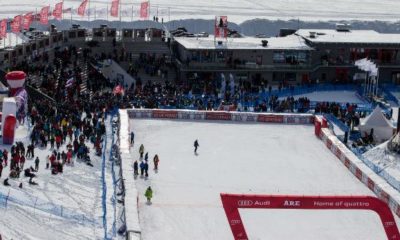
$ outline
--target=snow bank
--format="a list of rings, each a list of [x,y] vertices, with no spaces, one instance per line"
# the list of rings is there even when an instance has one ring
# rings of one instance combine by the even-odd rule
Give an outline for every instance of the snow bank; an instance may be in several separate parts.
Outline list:
[[[121,165],[122,173],[125,189],[125,210],[127,239],[132,240],[140,240],[141,230],[139,222],[138,205],[138,194],[134,178],[134,174],[132,165],[132,160],[130,155],[129,134],[129,122],[128,115],[126,110],[119,110],[120,118],[120,133],[119,137],[121,160]],[[130,167],[123,167],[128,166]]]
[[[350,150],[327,128],[322,128],[318,136],[324,142],[326,146],[358,179],[377,195],[377,197],[389,205],[390,208],[395,212],[397,216],[400,216],[400,193],[391,186],[366,165]],[[317,122],[321,121],[320,117],[316,117],[315,121],[317,126]]]

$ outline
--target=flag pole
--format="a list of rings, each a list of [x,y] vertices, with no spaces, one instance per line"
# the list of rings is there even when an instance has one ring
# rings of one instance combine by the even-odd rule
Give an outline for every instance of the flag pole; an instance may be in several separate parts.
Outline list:
[[[90,17],[90,0],[88,0],[88,25],[89,27]]]
[[[62,14],[61,19],[62,21],[64,18],[64,0],[62,2],[61,16]]]
[[[131,18],[131,23],[133,21],[134,9],[134,5],[132,4]]]
[[[119,22],[120,28],[120,39],[122,39],[122,17],[121,10],[122,4],[122,0],[119,0],[119,18],[120,24]]]
[[[107,23],[109,19],[108,18],[109,13],[108,2],[107,3],[107,14],[106,12],[107,19]]]

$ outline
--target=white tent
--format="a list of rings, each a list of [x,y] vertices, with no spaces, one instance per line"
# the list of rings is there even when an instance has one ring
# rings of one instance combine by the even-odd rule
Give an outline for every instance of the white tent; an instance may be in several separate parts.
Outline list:
[[[390,121],[386,119],[386,118],[383,114],[381,109],[378,105],[371,114],[361,121],[359,128],[363,137],[367,134],[370,134],[371,129],[374,129],[373,137],[376,142],[381,142],[385,141],[389,139],[393,136],[395,129],[395,128]]]

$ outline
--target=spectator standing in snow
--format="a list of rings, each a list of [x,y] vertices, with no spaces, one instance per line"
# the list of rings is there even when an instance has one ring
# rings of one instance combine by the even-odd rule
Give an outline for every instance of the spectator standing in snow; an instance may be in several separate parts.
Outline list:
[[[152,195],[153,197],[153,192],[150,186],[149,186],[146,191],[145,193],[145,197],[146,197],[148,205],[150,202],[151,204]]]
[[[138,163],[136,159],[133,166],[134,168],[134,176],[136,177],[138,174]]]
[[[156,154],[153,159],[154,166],[154,170],[157,171],[158,170],[159,158],[157,154]]]
[[[39,163],[40,161],[38,157],[36,157],[35,162],[35,171],[37,172],[39,168]]]
[[[198,140],[196,139],[194,143],[194,149],[195,147],[194,152],[196,155],[197,153],[197,149],[199,146]]]
[[[145,176],[147,179],[148,175],[148,170],[149,166],[147,161],[144,162],[144,168]]]
[[[140,157],[142,160],[144,152],[144,147],[142,143],[139,148]]]
[[[143,160],[140,164],[140,175],[143,176],[144,172],[144,166],[145,168]]]
[[[133,130],[130,134],[130,144],[133,145],[134,143],[134,134]]]

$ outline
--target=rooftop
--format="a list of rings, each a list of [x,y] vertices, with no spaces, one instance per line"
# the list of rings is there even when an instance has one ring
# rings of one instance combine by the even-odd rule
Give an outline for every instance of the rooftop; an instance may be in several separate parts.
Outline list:
[[[316,43],[353,43],[376,44],[395,44],[400,45],[400,34],[385,34],[377,32],[373,30],[359,30],[339,31],[332,29],[327,30],[325,29],[301,29],[296,32],[296,35],[300,36],[311,42]]]
[[[175,42],[176,41],[187,49],[198,50],[225,49],[252,50],[275,50],[279,49],[292,50],[314,50],[306,44],[304,39],[299,36],[294,35],[290,35],[285,37],[258,38],[254,37],[228,38],[221,46],[214,42],[214,36],[195,38],[197,37],[175,37]],[[263,39],[269,42],[265,47],[262,44]]]

